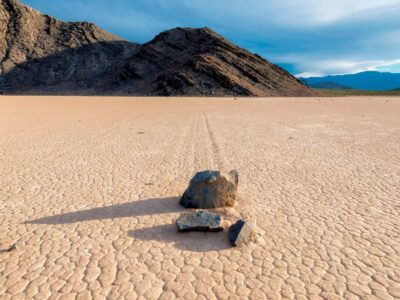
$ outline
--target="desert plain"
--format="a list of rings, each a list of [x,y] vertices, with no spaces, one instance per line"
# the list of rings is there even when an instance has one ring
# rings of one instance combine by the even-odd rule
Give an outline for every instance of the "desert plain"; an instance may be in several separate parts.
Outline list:
[[[202,299],[400,299],[400,98],[389,97],[217,99],[203,98],[149,98],[0,96],[0,299],[171,299],[175,298]],[[253,243],[235,249],[229,245],[226,231],[218,233],[178,233],[174,222],[186,210],[177,203],[194,172],[207,169],[236,170],[240,173],[236,208],[224,211],[226,229],[238,216],[255,222],[259,231]],[[13,243],[18,243],[18,249],[6,251]]]

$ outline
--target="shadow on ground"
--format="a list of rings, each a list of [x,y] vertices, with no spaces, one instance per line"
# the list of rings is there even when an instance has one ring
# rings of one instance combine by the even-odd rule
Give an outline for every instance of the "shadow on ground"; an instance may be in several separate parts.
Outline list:
[[[39,219],[27,221],[24,223],[33,224],[50,224],[54,225],[61,224],[69,224],[90,221],[118,218],[147,216],[180,212],[187,212],[192,210],[187,210],[180,206],[178,197],[168,197],[166,198],[155,198],[108,206],[89,209],[72,212],[45,217]],[[176,248],[188,251],[199,252],[217,251],[230,248],[226,232],[212,233],[197,232],[183,233],[178,233],[177,229],[175,224],[167,224],[163,225],[157,225],[153,227],[128,231],[128,235],[134,239],[146,241],[157,241],[167,243],[173,243]]]
[[[144,216],[158,214],[163,214],[184,211],[184,209],[178,203],[179,198],[175,197],[169,197],[165,198],[157,198],[135,201],[127,203],[119,204],[103,207],[101,207],[55,215],[24,222],[30,224],[68,224],[88,221],[109,219],[118,218]]]
[[[128,235],[133,238],[145,241],[157,241],[167,243],[174,243],[175,247],[186,251],[199,252],[218,251],[231,248],[228,242],[228,236],[226,231],[222,232],[196,232],[178,233],[177,228],[175,224],[165,224],[142,229],[132,230],[128,232]]]

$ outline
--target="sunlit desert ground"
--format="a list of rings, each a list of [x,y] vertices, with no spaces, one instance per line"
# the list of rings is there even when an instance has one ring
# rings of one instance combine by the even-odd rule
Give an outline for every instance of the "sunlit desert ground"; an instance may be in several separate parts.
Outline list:
[[[61,296],[65,299],[173,298],[202,299],[294,299],[391,299],[400,297],[400,98],[323,98],[223,99],[71,97],[3,97],[0,101],[0,298],[45,299],[51,296]],[[195,172],[206,169],[237,170],[239,174],[238,204],[226,216],[226,228],[232,220],[234,213],[257,224],[260,232],[254,242],[241,248],[233,248],[228,244],[227,230],[221,233],[177,233],[175,221],[185,210],[177,202]],[[5,250],[17,241],[19,248],[11,251]]]

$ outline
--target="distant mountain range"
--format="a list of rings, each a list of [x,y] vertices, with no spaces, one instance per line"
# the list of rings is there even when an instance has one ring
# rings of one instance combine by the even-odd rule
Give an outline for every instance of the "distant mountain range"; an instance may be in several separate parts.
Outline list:
[[[0,94],[36,94],[133,95],[142,96],[147,95],[164,96],[177,95],[200,96],[310,96],[318,94],[282,68],[273,64],[261,57],[237,46],[208,28],[176,28],[161,33],[148,43],[144,44],[132,43],[105,31],[93,24],[85,22],[64,22],[43,14],[15,0],[0,0]]]
[[[342,89],[346,88],[347,89],[349,88],[359,90],[384,91],[391,90],[396,90],[400,89],[400,73],[393,73],[383,72],[369,71],[355,74],[339,75],[320,77],[301,78],[299,79],[312,88]]]
[[[310,87],[316,89],[344,89],[342,90],[349,89],[353,89],[350,87],[345,86],[334,82],[326,81],[322,81],[324,82],[320,82],[313,84],[308,84],[306,81],[305,84],[306,84]],[[304,82],[304,79],[303,80]]]

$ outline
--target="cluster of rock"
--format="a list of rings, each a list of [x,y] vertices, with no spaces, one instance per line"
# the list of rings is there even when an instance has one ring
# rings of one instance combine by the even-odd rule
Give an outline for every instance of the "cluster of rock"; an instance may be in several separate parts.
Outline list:
[[[223,231],[222,220],[222,216],[209,212],[203,209],[211,209],[225,207],[232,207],[235,205],[238,182],[238,175],[237,171],[233,170],[227,173],[222,173],[218,171],[214,171],[206,170],[195,174],[191,180],[188,187],[182,196],[179,203],[186,208],[200,209],[191,213],[182,215],[176,222],[179,232],[198,231],[203,231],[216,232]],[[229,228],[229,240],[232,246],[240,246],[249,242],[252,238],[254,234],[254,226],[250,223],[243,220],[239,220]]]

